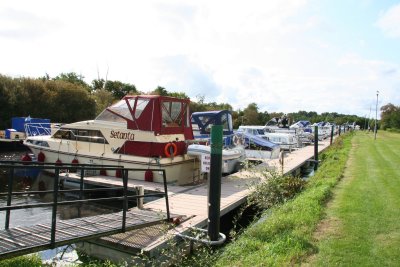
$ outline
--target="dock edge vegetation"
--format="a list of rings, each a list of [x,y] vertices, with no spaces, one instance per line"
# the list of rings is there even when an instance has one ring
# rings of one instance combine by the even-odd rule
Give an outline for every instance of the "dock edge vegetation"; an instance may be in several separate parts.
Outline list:
[[[265,212],[260,220],[247,228],[239,238],[225,247],[215,263],[216,266],[276,266],[300,264],[304,260],[311,255],[317,253],[317,248],[314,241],[313,234],[324,215],[325,205],[331,196],[332,190],[341,178],[342,178],[351,147],[351,140],[354,133],[348,133],[337,138],[332,145],[320,155],[321,162],[318,170],[313,177],[310,178],[305,190],[296,197],[288,201],[281,205],[273,207]]]

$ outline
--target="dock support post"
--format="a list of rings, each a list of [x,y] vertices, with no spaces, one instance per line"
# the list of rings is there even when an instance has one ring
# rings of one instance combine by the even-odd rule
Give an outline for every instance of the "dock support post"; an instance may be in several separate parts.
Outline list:
[[[219,239],[220,221],[220,210],[221,188],[222,166],[222,159],[223,125],[213,125],[211,129],[211,151],[210,174],[210,179],[208,179],[208,235],[211,241],[216,241]]]
[[[332,125],[331,128],[330,145],[332,145],[333,141],[334,129],[334,125]]]
[[[11,206],[12,196],[13,185],[14,175],[14,169],[13,167],[9,169],[10,171],[8,182],[8,189],[7,202],[7,206]],[[8,209],[6,212],[5,224],[5,228],[6,230],[9,229],[10,217],[10,212],[12,212]]]
[[[126,230],[126,215],[128,208],[128,195],[127,197],[128,192],[127,188],[128,182],[128,170],[124,169],[122,170],[123,176],[122,175],[123,181],[123,198],[124,196],[123,203],[123,209],[122,228],[122,232],[124,233]]]
[[[318,168],[318,140],[319,142],[318,137],[318,126],[315,126],[314,131],[314,170],[316,171]]]
[[[340,137],[341,133],[341,125],[339,125],[338,134]]]
[[[51,234],[51,239],[50,244],[51,248],[55,248],[56,228],[57,211],[58,203],[58,196],[59,176],[60,170],[59,168],[55,168],[55,178],[53,186],[53,200],[52,215]]]

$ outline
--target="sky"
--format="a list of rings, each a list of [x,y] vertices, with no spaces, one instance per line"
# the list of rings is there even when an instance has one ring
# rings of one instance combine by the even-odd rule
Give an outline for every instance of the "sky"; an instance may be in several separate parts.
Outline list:
[[[151,0],[142,1],[39,0],[1,0],[0,5],[0,74],[15,77],[43,77],[47,72],[52,78],[62,73],[75,72],[84,76],[87,83],[99,77],[134,84],[139,91],[149,92],[161,85],[170,92],[185,92],[194,102],[204,97],[205,102],[229,103],[236,110],[245,108],[251,103],[256,103],[260,112],[295,112],[299,111],[334,112],[373,118],[377,102],[379,108],[388,103],[400,106],[400,1],[376,0],[250,0],[243,1],[205,0],[192,1],[176,0],[161,1]]]

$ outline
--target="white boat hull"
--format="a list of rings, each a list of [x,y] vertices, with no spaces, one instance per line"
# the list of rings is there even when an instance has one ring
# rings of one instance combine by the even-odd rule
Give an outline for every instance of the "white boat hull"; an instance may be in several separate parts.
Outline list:
[[[80,164],[106,165],[121,166],[130,169],[143,169],[143,171],[129,171],[128,176],[129,179],[144,180],[144,174],[147,169],[164,169],[166,172],[166,178],[168,183],[173,183],[179,185],[189,184],[199,179],[200,175],[199,170],[199,162],[197,158],[185,155],[172,158],[164,158],[160,159],[156,158],[138,157],[127,155],[116,155],[112,158],[94,154],[77,154],[66,152],[60,152],[47,150],[42,147],[36,147],[30,146],[30,148],[37,158],[39,152],[45,153],[45,163],[54,163],[58,160],[66,164],[71,164],[73,159],[77,159]],[[163,183],[163,177],[162,172],[153,171],[153,181]],[[112,170],[107,170],[105,175],[112,176],[116,176],[116,171]],[[100,171],[92,171],[93,175],[99,175]]]
[[[236,172],[240,168],[240,164],[244,161],[245,157],[245,149],[241,146],[237,146],[235,147],[222,150],[222,173],[231,173]],[[187,154],[191,156],[195,156],[200,157],[203,155],[211,155],[211,147],[206,145],[192,144],[188,146]]]

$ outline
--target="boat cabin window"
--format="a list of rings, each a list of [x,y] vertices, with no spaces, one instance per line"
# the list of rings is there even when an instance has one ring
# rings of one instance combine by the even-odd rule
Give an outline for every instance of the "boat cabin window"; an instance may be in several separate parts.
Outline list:
[[[128,105],[125,99],[123,99],[118,102],[110,107],[108,109],[117,114],[125,118],[130,119],[131,119],[131,113],[129,109]]]
[[[137,99],[136,109],[135,110],[135,114],[134,112],[135,119],[138,119],[142,113],[144,109],[145,109],[149,102],[149,99],[139,99],[141,98]],[[133,107],[134,107],[134,103],[135,99],[130,99],[129,102],[130,106]]]
[[[115,122],[126,122],[126,119],[131,119],[131,115],[127,102],[123,99],[118,102],[110,107],[106,109],[98,116],[97,116],[96,120],[108,121]]]
[[[118,116],[115,114],[106,109],[107,110],[105,110],[97,116],[95,120],[109,121],[112,122],[126,122],[126,120],[119,116]]]
[[[221,122],[223,126],[223,130],[226,131],[231,131],[232,129],[232,115],[228,113],[226,113],[221,116]]]
[[[165,127],[177,127],[182,126],[182,118],[186,119],[185,120],[186,122],[187,118],[186,114],[185,113],[182,117],[182,103],[180,102],[168,101],[163,101],[162,104],[162,125]]]
[[[108,144],[108,142],[107,141],[99,130],[74,129],[59,129],[53,136],[53,138],[69,140],[87,142],[95,143]]]
[[[71,131],[66,129],[59,129],[53,136],[54,138],[61,139],[71,140],[72,136]]]

